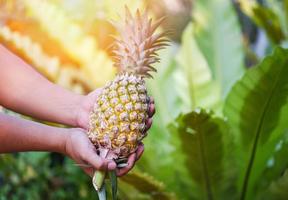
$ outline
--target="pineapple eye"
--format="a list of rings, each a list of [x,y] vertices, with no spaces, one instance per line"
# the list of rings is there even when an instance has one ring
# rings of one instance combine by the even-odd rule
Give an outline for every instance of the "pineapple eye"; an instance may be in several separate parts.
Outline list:
[[[139,99],[137,94],[132,94],[131,96],[132,102],[137,102]]]
[[[117,124],[117,120],[118,122],[117,117],[116,115],[112,115],[109,119],[108,121],[109,123],[114,125]]]
[[[114,134],[118,134],[119,132],[119,128],[117,126],[113,126],[111,130]]]
[[[108,96],[110,99],[116,97],[117,97],[117,92],[113,90],[113,91],[110,92]]]
[[[109,108],[107,108],[104,114],[106,118],[107,118],[113,114],[113,110],[110,106]]]
[[[127,121],[128,119],[128,113],[126,112],[124,112],[119,115],[121,116],[119,116],[121,121]]]
[[[129,124],[127,123],[121,123],[120,127],[120,131],[123,132],[128,132],[129,130]]]
[[[146,95],[142,94],[140,94],[139,97],[142,103],[146,103],[147,101]]]
[[[146,89],[144,85],[140,84],[137,85],[137,90],[141,93],[146,93]]]
[[[139,111],[139,109],[140,111],[142,107],[141,103],[136,103],[135,105],[135,109]]]
[[[130,113],[130,120],[132,121],[137,119],[137,112],[133,111],[135,112]]]
[[[116,145],[117,143],[120,147],[122,145],[126,142],[127,138],[126,135],[123,134],[119,135],[119,136],[116,141]]]
[[[103,130],[107,128],[108,126],[106,122],[105,121],[101,121],[99,127],[99,128]]]
[[[137,134],[133,133],[132,132],[128,138],[128,141],[133,143],[134,142],[137,140]]]
[[[104,95],[103,95],[98,99],[97,103],[98,101],[100,105],[104,104],[107,100],[107,97]]]
[[[127,103],[125,106],[126,110],[128,111],[132,111],[133,107],[133,105],[130,101],[130,103]]]
[[[122,112],[124,109],[122,104],[118,104],[115,108],[115,111],[120,112]]]
[[[139,127],[139,126],[137,122],[133,122],[130,124],[130,128],[133,132],[133,130],[137,130]]]
[[[143,113],[139,113],[138,115],[138,119],[139,121],[143,121],[145,117],[145,114]]]
[[[119,87],[118,92],[120,95],[123,95],[127,93],[127,91],[125,87]]]
[[[133,94],[137,92],[136,87],[133,85],[129,85],[128,88],[129,93],[132,94],[133,92]]]
[[[122,103],[126,103],[129,102],[129,97],[126,95],[122,95],[120,98]]]
[[[112,100],[110,101],[113,106],[117,105],[119,101],[119,99],[117,98],[112,98],[114,99],[110,99]]]

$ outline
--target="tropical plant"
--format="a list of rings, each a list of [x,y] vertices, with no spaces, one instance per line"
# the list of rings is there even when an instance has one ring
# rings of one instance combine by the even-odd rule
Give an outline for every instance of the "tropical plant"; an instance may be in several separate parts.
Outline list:
[[[155,100],[157,113],[154,118],[153,125],[145,142],[145,152],[141,159],[130,173],[119,180],[118,199],[277,199],[287,199],[288,178],[287,173],[288,131],[287,74],[288,76],[287,26],[288,1],[258,1],[239,0],[234,5],[231,1],[219,0],[193,0],[191,19],[182,34],[181,43],[175,43],[158,54],[162,61],[156,65],[158,72],[153,81],[147,81],[148,90]],[[137,7],[143,7],[144,1],[77,1],[73,4],[66,1],[51,0],[42,2],[31,0],[20,1],[14,0],[4,4],[1,0],[0,40],[52,81],[76,92],[86,93],[102,85],[114,76],[110,54],[105,50],[113,39],[104,39],[99,32],[100,26],[104,34],[115,34],[115,30],[104,20],[114,18],[117,9],[121,10],[125,3],[133,10]],[[92,199],[98,197],[92,187],[90,178],[85,176],[70,160],[54,153],[21,153],[0,156],[0,199]],[[244,18],[252,20],[257,26],[256,39],[253,43],[248,43],[250,35],[242,36],[235,6]],[[245,65],[244,59],[249,62],[252,56],[255,65],[248,69]],[[260,45],[262,54],[257,51]],[[264,33],[264,38],[258,33]],[[12,8],[14,14],[11,18]]]

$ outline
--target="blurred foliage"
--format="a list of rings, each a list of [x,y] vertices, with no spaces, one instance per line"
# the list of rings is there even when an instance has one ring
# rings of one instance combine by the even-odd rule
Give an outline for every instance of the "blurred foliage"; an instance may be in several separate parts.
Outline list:
[[[262,0],[240,0],[236,2],[221,0],[163,0],[159,1],[109,0],[68,1],[52,0],[41,1],[35,0],[0,0],[0,41],[50,80],[77,93],[86,94],[112,79],[116,71],[112,66],[109,48],[114,39],[109,36],[117,34],[109,21],[122,15],[124,4],[128,5],[131,10],[148,8],[149,14],[157,18],[167,15],[163,30],[174,32],[170,36],[173,41],[170,47],[158,53],[162,61],[156,65],[158,71],[153,80],[147,80],[149,93],[155,98],[157,112],[149,136],[145,140],[145,153],[132,172],[119,180],[119,199],[243,199],[287,199],[288,140],[287,65],[288,52],[284,49],[287,45],[288,1]],[[40,153],[33,152],[0,155],[0,199],[98,199],[89,178],[67,158],[55,153]],[[257,31],[250,34],[240,32],[246,28],[239,26],[243,16],[255,23]],[[261,61],[263,57],[258,57],[257,45],[263,48],[264,55],[274,53]],[[265,32],[265,46],[258,32]],[[258,63],[251,69],[247,69],[246,63]],[[275,46],[283,47],[272,51]]]

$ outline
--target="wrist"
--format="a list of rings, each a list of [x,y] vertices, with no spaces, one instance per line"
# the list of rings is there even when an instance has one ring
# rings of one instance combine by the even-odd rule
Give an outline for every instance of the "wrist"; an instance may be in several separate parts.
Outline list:
[[[76,95],[75,98],[73,105],[73,109],[70,111],[72,112],[71,115],[73,116],[73,120],[71,125],[74,127],[82,127],[81,124],[81,116],[83,112],[84,108],[83,109],[84,105],[83,105],[85,101],[85,96],[81,95]]]

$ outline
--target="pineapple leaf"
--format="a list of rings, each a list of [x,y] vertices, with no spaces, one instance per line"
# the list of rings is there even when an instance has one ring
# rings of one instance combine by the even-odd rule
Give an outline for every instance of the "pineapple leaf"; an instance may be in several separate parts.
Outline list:
[[[197,193],[199,190],[199,199],[210,199],[219,198],[219,194],[221,190],[221,186],[224,179],[224,167],[223,160],[225,151],[224,150],[224,134],[227,129],[225,127],[225,122],[221,118],[213,117],[212,113],[204,111],[203,109],[197,110],[184,115],[180,115],[177,120],[177,127],[180,139],[182,144],[181,145],[183,152],[186,156],[186,164],[192,179],[195,183],[197,188],[192,192]]]
[[[200,51],[196,42],[193,36],[193,25],[191,22],[186,28],[182,36],[182,45],[176,57],[176,61],[183,71],[177,74],[176,78],[180,77],[179,78],[179,82],[185,82],[186,87],[182,88],[180,87],[178,91],[180,93],[181,92],[183,99],[191,99],[187,102],[191,103],[190,107],[193,111],[196,107],[215,108],[219,106],[220,98],[220,92],[219,85],[212,80],[212,75],[207,62],[205,58]],[[188,97],[183,97],[183,95],[188,95]],[[181,89],[186,90],[182,92]]]
[[[240,170],[239,177],[239,190],[241,190],[241,199],[250,198],[255,195],[253,191],[255,184],[261,175],[265,167],[266,162],[273,152],[275,145],[279,142],[279,138],[283,135],[283,131],[288,127],[287,123],[288,117],[287,101],[288,93],[288,70],[287,66],[288,62],[288,51],[281,48],[277,48],[272,55],[265,58],[257,67],[253,68],[246,73],[243,78],[234,85],[227,98],[224,108],[224,113],[228,119],[229,124],[233,129],[236,138],[238,142],[237,146]]]
[[[221,86],[221,97],[224,98],[236,80],[240,78],[244,71],[243,63],[244,59],[244,53],[242,45],[242,41],[240,28],[235,11],[231,2],[226,0],[203,0],[199,1],[195,1],[193,12],[194,35],[199,47],[207,61],[210,68],[211,68],[213,77]]]
[[[127,183],[132,185],[140,192],[150,194],[152,197],[152,199],[163,200],[170,200],[175,199],[174,195],[171,193],[166,192],[164,187],[163,183],[159,182],[152,177],[144,173],[136,172],[130,172],[130,173],[121,178],[121,180]]]

